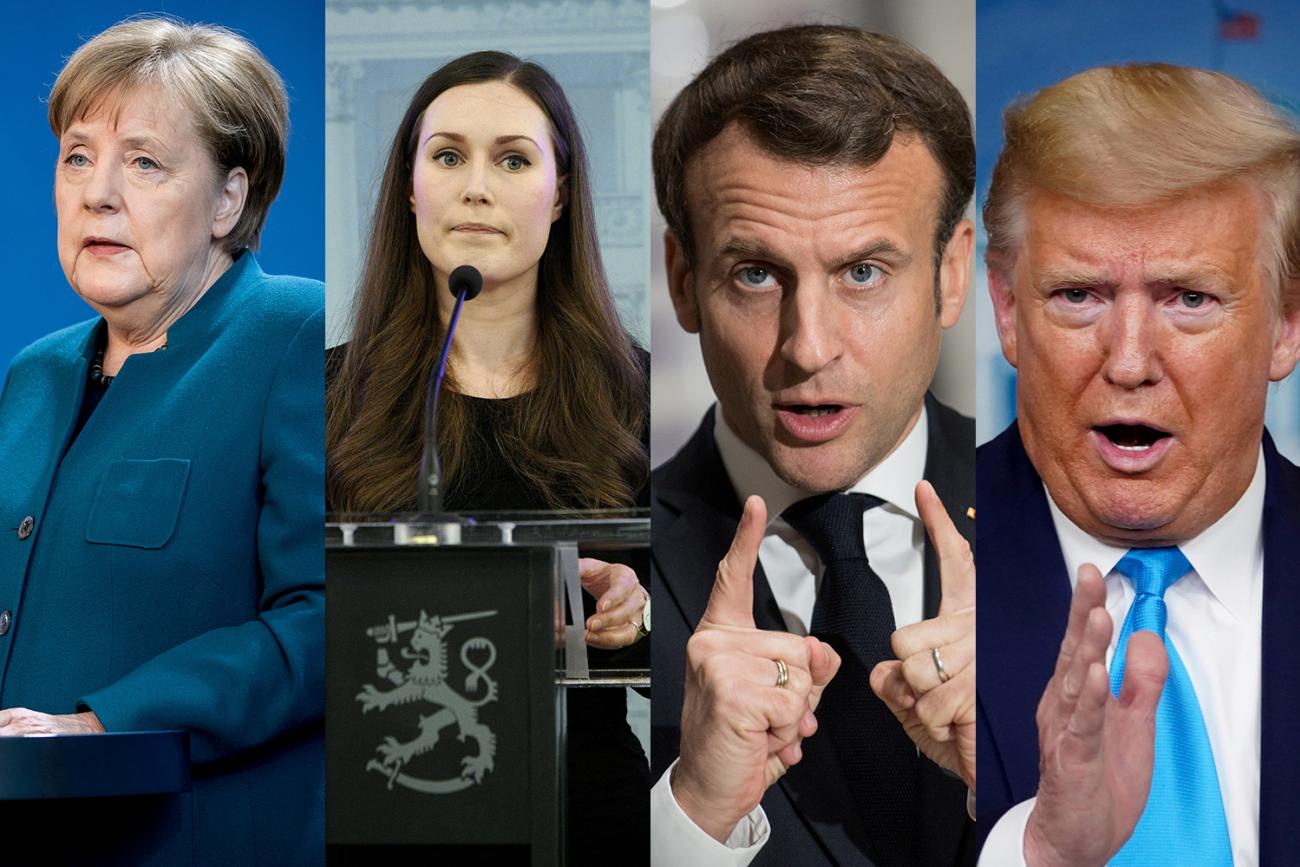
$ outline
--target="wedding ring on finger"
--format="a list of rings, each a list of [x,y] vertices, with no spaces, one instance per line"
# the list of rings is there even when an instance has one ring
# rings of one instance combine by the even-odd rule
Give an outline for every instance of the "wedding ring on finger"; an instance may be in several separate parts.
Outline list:
[[[778,688],[783,688],[788,684],[789,678],[789,671],[786,663],[782,659],[778,658],[774,660],[777,668],[777,675],[775,685]]]
[[[931,654],[933,662],[941,684],[946,682],[951,679],[951,675],[947,672],[940,655],[938,646],[932,648]]]

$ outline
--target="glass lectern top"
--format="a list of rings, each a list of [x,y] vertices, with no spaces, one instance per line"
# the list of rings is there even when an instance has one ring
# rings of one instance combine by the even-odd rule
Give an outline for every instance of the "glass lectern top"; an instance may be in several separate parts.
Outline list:
[[[498,545],[519,545],[575,542],[581,545],[611,548],[635,548],[648,546],[650,538],[649,509],[626,510],[546,511],[495,511],[428,514],[406,513],[332,513],[327,516],[325,538],[327,547],[410,545],[429,544]]]

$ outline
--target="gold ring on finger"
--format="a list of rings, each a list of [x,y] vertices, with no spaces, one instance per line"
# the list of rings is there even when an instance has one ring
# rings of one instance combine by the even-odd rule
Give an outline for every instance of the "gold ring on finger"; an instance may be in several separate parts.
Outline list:
[[[939,647],[932,647],[931,656],[941,684],[946,682],[951,679],[951,675],[947,672],[940,655]]]
[[[786,663],[780,658],[774,659],[777,669],[777,676],[775,686],[779,688],[783,688],[788,684],[789,678],[789,671]]]

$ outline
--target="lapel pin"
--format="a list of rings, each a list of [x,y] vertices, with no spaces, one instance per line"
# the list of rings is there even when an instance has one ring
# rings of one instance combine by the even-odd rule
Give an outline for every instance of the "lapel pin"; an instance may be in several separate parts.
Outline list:
[[[976,516],[976,512],[975,507],[972,506],[967,508],[966,513],[967,517],[973,520]]]

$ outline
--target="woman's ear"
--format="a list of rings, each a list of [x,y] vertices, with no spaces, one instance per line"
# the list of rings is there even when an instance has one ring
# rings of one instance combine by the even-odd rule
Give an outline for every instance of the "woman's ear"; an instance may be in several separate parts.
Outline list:
[[[568,175],[558,178],[555,200],[552,215],[552,222],[558,220],[562,213],[564,208],[568,203],[569,196]]]
[[[218,191],[213,214],[212,234],[215,239],[225,238],[234,230],[242,214],[248,194],[248,175],[243,167],[234,167],[227,175]]]

